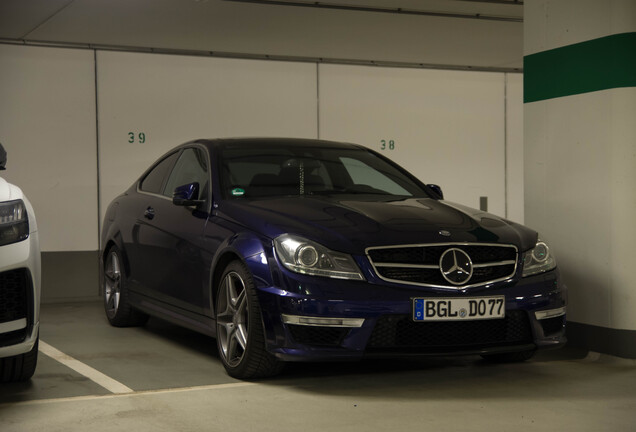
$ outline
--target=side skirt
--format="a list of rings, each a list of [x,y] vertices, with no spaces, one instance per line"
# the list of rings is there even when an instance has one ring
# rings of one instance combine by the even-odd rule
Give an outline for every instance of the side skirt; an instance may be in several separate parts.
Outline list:
[[[216,320],[210,317],[193,313],[153,299],[138,293],[131,291],[129,299],[131,303],[134,307],[151,316],[159,318],[172,323],[211,337],[216,337]]]

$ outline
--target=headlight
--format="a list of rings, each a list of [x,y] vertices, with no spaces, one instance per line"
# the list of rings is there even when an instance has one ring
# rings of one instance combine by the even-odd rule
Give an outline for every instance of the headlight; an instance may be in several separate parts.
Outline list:
[[[27,212],[23,200],[16,200],[0,203],[0,246],[18,242],[27,239],[29,235],[29,228]]]
[[[525,277],[544,272],[554,269],[556,266],[556,260],[553,255],[552,255],[548,246],[545,242],[539,240],[534,248],[524,253],[523,260],[523,272],[522,276]]]
[[[275,248],[278,258],[286,268],[297,273],[343,279],[365,280],[355,262],[351,256],[343,253],[332,251],[316,243],[296,236],[286,234],[279,237],[274,240]]]

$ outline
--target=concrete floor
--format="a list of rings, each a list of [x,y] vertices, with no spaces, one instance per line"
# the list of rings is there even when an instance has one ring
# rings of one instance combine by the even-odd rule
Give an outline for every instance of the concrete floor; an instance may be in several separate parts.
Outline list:
[[[357,363],[291,364],[280,377],[259,382],[241,382],[228,377],[219,361],[214,340],[155,319],[142,328],[117,329],[109,326],[98,303],[43,305],[41,319],[41,351],[37,372],[29,383],[0,384],[0,431],[52,432],[133,430],[138,431],[368,431],[372,430],[463,431],[636,431],[636,362],[568,348],[539,354],[532,360],[524,364],[492,365],[475,357],[431,359],[415,361],[368,361]]]

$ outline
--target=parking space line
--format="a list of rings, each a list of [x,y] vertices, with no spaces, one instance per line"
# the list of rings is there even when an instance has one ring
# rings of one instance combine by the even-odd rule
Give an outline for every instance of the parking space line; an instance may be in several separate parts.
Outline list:
[[[219,384],[165,389],[149,390],[125,393],[121,393],[106,395],[94,395],[67,397],[63,398],[40,399],[10,403],[0,403],[0,407],[4,405],[9,405],[13,406],[20,405],[38,405],[52,403],[73,402],[111,399],[116,398],[145,396],[187,392],[196,391],[228,389],[256,385],[256,382],[235,382],[233,383]]]
[[[114,394],[120,394],[133,393],[134,390],[100,372],[93,368],[56,349],[40,339],[39,344],[39,351],[84,376]]]

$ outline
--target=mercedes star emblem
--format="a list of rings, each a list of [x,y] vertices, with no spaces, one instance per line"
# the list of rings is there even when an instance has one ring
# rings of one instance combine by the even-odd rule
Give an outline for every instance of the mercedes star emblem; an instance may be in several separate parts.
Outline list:
[[[471,260],[467,253],[460,249],[456,248],[448,248],[442,255],[440,259],[440,270],[444,278],[453,285],[462,285],[469,281],[473,273],[473,265]]]

